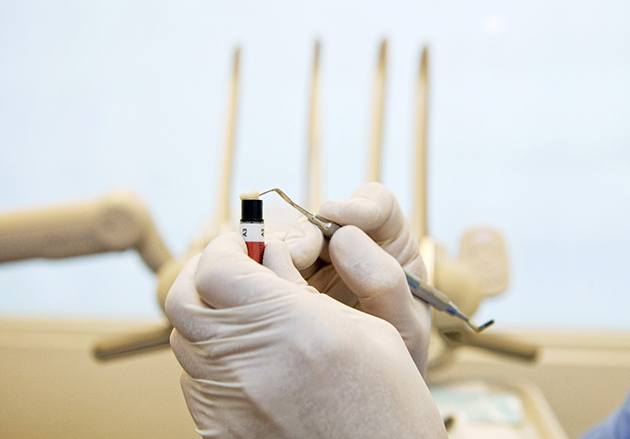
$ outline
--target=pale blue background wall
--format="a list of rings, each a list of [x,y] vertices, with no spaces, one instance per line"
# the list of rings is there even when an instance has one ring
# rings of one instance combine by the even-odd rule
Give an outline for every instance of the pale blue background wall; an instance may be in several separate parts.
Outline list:
[[[454,252],[460,232],[469,225],[488,223],[502,228],[509,241],[513,263],[513,282],[509,293],[485,306],[483,312],[510,326],[628,327],[630,303],[630,128],[630,8],[627,1],[474,1],[358,2],[320,1],[302,5],[289,1],[212,2],[172,1],[0,1],[0,210],[93,197],[115,188],[132,188],[146,201],[169,244],[179,253],[213,209],[219,146],[222,141],[229,58],[233,44],[243,44],[243,88],[238,150],[237,190],[276,185],[300,192],[305,132],[307,85],[312,38],[323,38],[323,138],[327,161],[325,194],[330,197],[347,196],[363,178],[369,116],[369,90],[378,39],[386,34],[391,40],[385,179],[408,209],[413,81],[420,44],[429,41],[433,51],[433,117],[431,123],[431,223],[434,234]],[[54,262],[34,261],[0,266],[0,313],[155,317],[154,280],[133,253]],[[542,301],[558,305],[556,310],[540,307]]]

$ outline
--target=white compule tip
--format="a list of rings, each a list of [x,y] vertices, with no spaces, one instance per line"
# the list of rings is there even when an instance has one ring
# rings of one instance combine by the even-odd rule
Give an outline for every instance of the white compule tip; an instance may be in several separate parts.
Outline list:
[[[240,199],[243,200],[255,200],[259,199],[260,193],[256,191],[251,191],[249,192],[245,192],[240,194]]]

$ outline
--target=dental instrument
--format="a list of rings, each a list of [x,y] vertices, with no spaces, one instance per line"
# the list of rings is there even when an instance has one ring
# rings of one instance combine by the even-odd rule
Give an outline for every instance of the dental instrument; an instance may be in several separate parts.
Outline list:
[[[406,279],[411,292],[414,296],[422,300],[439,311],[444,312],[461,320],[471,329],[475,332],[478,333],[490,327],[494,322],[494,320],[490,320],[479,326],[473,323],[468,316],[464,313],[442,292],[413,275],[405,271]],[[272,188],[258,194],[260,196],[271,192],[275,192],[286,202],[305,216],[307,220],[319,228],[326,239],[330,239],[337,230],[342,226],[317,214],[312,213],[293,201],[285,192],[278,188]]]

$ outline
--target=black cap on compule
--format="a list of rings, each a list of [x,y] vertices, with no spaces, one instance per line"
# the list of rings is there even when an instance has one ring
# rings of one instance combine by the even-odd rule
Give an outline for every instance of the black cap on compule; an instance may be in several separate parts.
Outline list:
[[[241,202],[241,222],[263,222],[263,205],[262,200],[258,199],[242,199]]]

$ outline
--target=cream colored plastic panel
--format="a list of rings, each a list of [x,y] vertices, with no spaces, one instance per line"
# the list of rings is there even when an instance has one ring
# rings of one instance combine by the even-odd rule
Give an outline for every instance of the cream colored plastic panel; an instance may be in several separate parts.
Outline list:
[[[106,363],[98,363],[91,356],[90,351],[95,341],[105,336],[140,329],[153,322],[129,322],[11,319],[0,319],[0,438],[109,438],[126,439],[197,438],[179,387],[180,368],[169,350],[162,350]],[[456,350],[454,363],[432,374],[430,379],[443,382],[452,380],[492,376],[494,380],[513,385],[528,381],[540,389],[569,437],[574,438],[602,419],[622,402],[630,386],[630,333],[545,332],[519,331],[512,334],[540,344],[544,347],[538,364],[532,365],[465,348]]]
[[[58,321],[0,320],[0,438],[38,439],[42,438],[141,439],[198,438],[179,387],[180,369],[171,352],[166,349],[106,363],[97,363],[90,354],[93,343],[103,336],[140,328],[147,324],[128,324],[97,321],[82,322],[74,321]]]

